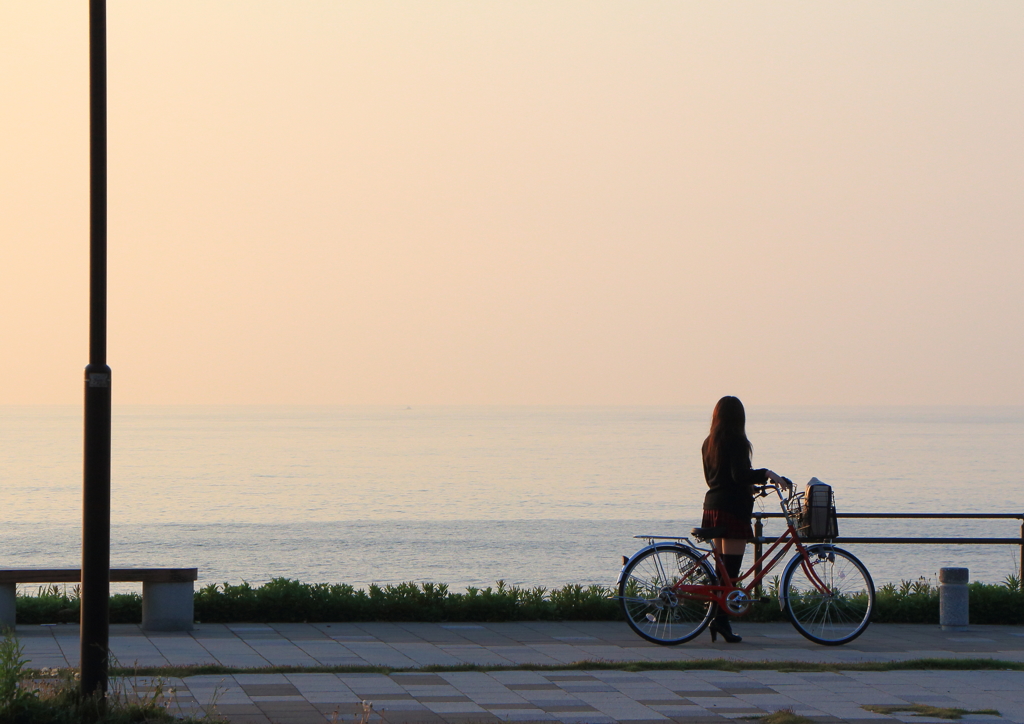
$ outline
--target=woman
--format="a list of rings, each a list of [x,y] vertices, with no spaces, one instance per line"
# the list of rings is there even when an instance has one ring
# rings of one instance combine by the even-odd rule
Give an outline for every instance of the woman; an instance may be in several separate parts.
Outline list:
[[[709,489],[705,496],[702,527],[725,528],[725,536],[714,540],[721,555],[726,572],[734,581],[740,574],[746,541],[754,537],[750,522],[753,506],[753,486],[768,481],[785,485],[784,479],[767,469],[751,469],[752,447],[745,433],[745,411],[740,399],[727,395],[719,400],[714,410],[709,435],[702,445],[702,453],[705,478]],[[741,637],[733,634],[727,612],[720,609],[710,625],[712,640],[720,633],[728,644],[741,641]]]

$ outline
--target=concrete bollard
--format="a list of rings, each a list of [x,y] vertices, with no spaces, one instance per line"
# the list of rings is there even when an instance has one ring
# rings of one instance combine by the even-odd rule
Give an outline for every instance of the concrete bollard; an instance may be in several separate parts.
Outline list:
[[[967,631],[969,620],[969,591],[967,586],[969,579],[969,569],[951,567],[939,569],[940,620],[941,630],[958,631]]]

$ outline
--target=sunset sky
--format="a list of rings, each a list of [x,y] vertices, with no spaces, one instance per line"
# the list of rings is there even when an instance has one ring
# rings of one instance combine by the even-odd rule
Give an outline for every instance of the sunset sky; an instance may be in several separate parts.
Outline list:
[[[114,403],[317,404],[711,404],[724,393],[752,404],[1024,404],[1024,2],[406,2],[318,0],[109,0],[109,349]],[[0,343],[5,364],[0,404],[80,403],[87,354],[88,184],[87,0],[0,0]]]

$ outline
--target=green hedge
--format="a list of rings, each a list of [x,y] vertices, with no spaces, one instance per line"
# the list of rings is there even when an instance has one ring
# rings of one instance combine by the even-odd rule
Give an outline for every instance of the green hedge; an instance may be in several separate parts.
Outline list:
[[[877,590],[877,608],[873,620],[897,623],[939,623],[939,597],[938,588],[922,578],[915,582],[903,581],[900,585],[886,584]],[[969,584],[969,608],[970,622],[976,624],[1024,625],[1024,591],[1017,576],[1009,576],[1003,584],[997,585],[978,583]]]
[[[307,584],[279,577],[262,586],[215,584],[204,587],[195,594],[195,614],[197,620],[210,623],[242,621],[265,622],[402,621],[407,622],[553,620],[605,620],[619,617],[616,602],[608,597],[608,590],[599,586],[569,585],[549,592],[542,588],[524,589],[499,581],[496,588],[469,588],[466,593],[451,593],[445,584],[422,583],[405,583],[383,586],[370,585],[367,591],[344,584]]]
[[[898,584],[889,583],[876,588],[876,604],[871,621],[879,623],[939,624],[939,589],[928,580],[921,578],[915,581],[905,580]],[[974,624],[1009,625],[1024,625],[1024,591],[1017,576],[1011,575],[1001,584],[969,583],[970,598],[969,602],[970,622]],[[788,620],[787,616],[779,609],[777,595],[778,577],[768,587],[769,603],[756,605],[747,616],[748,620],[763,622]]]
[[[620,608],[606,587],[572,584],[550,590],[539,587],[527,589],[498,582],[496,587],[470,588],[464,593],[451,593],[446,584],[406,583],[357,589],[347,584],[308,584],[285,578],[276,578],[261,586],[222,584],[210,584],[195,593],[195,619],[207,623],[257,622],[287,622],[402,621],[406,622],[560,620],[621,620]],[[39,588],[35,595],[19,595],[17,601],[17,621],[24,624],[71,623],[78,621],[78,589]],[[141,598],[137,593],[111,595],[110,617],[111,623],[139,623],[141,619]]]
[[[26,624],[75,623],[79,622],[79,585],[71,589],[53,585],[46,587],[40,587],[34,595],[18,594],[16,602],[16,611],[17,623]],[[115,623],[139,623],[141,619],[141,597],[138,593],[113,594],[110,599],[110,622]]]
[[[210,584],[195,593],[195,620],[208,623],[258,622],[433,622],[452,621],[485,622],[537,620],[622,620],[621,610],[607,587],[572,584],[549,590],[540,587],[522,588],[499,581],[495,587],[470,588],[464,593],[451,593],[445,584],[407,583],[358,589],[346,584],[310,584],[279,577],[261,586],[221,584]],[[881,623],[939,624],[938,588],[924,579],[880,586],[873,621]],[[1024,625],[1024,592],[1017,577],[1011,575],[1002,585],[970,583],[970,621],[975,624]],[[19,595],[16,603],[19,624],[70,623],[78,621],[78,592],[53,586],[40,588],[35,595]],[[138,623],[141,619],[141,596],[133,593],[110,596],[110,619],[112,623]],[[754,605],[746,620],[763,622],[787,620],[774,595],[777,578],[768,588],[769,602]]]

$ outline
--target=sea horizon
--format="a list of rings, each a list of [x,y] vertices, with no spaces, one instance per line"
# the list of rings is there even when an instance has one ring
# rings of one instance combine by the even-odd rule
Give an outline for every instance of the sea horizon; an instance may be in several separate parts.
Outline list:
[[[613,584],[622,557],[639,547],[638,534],[686,535],[699,521],[704,485],[698,455],[711,412],[700,406],[545,405],[114,405],[112,475],[112,560],[118,565],[199,566],[200,584],[268,580],[274,576],[361,586],[410,580],[446,583],[456,589],[504,580],[517,585]],[[1023,512],[1019,472],[1024,464],[1024,406],[757,406],[747,409],[755,466],[767,466],[803,485],[812,475],[833,484],[840,512]],[[76,566],[81,510],[81,419],[78,405],[0,406],[0,430],[7,442],[0,456],[9,503],[0,514],[0,566]],[[969,565],[973,580],[996,582],[1017,571],[1018,546],[891,546],[863,545],[850,548],[867,562],[878,583],[935,576],[940,565]],[[840,521],[840,535],[973,536],[1018,537],[1015,521]]]

